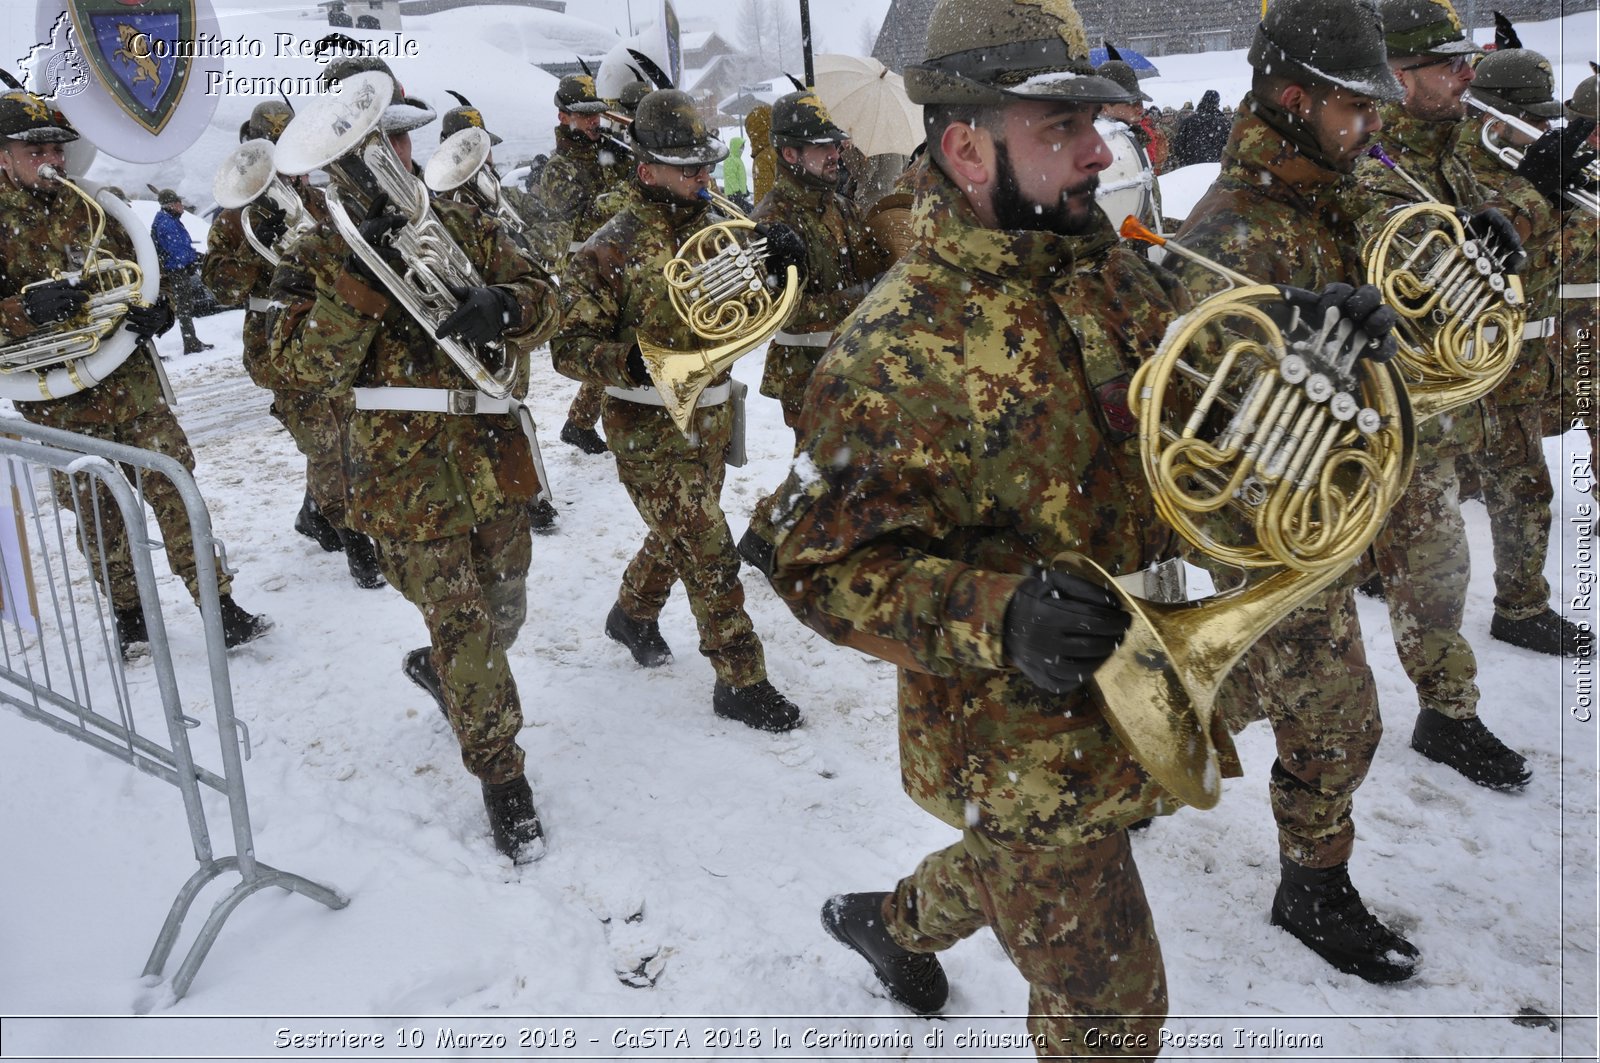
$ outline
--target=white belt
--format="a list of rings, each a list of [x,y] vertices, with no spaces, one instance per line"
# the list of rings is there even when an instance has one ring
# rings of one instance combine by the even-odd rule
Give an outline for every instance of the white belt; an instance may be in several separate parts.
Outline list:
[[[607,385],[605,392],[608,396],[637,404],[664,407],[665,403],[656,389],[652,385],[626,389]],[[696,408],[719,405],[727,401],[730,394],[730,383],[725,382],[721,384],[706,388],[699,397],[696,403]]]
[[[266,312],[277,305],[273,300],[266,299],[250,296],[247,300],[247,308],[249,311],[262,313]]]
[[[495,398],[474,390],[457,390],[441,388],[396,387],[352,388],[356,407],[360,410],[382,410],[441,413],[459,415],[500,415],[509,413],[520,403],[513,397]]]
[[[567,250],[569,255],[578,252],[584,245],[586,241],[574,241],[570,242]]]
[[[1558,298],[1565,300],[1570,299],[1591,299],[1600,298],[1600,283],[1590,283],[1588,284],[1561,284],[1558,289]]]
[[[1549,337],[1556,333],[1556,319],[1552,316],[1526,322],[1521,334],[1522,340],[1531,340]],[[1499,330],[1497,326],[1489,325],[1484,327],[1484,335],[1487,341],[1491,343],[1498,339]]]
[[[826,347],[831,342],[833,335],[831,331],[808,333],[794,333],[780,330],[774,334],[774,341],[783,345],[806,347]]]

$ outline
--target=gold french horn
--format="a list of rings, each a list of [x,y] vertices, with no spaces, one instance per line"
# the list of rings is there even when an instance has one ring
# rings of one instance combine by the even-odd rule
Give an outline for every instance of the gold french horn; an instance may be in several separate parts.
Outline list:
[[[1371,543],[1410,479],[1416,426],[1398,369],[1340,351],[1349,328],[1294,319],[1286,329],[1265,308],[1283,301],[1277,286],[1257,283],[1148,230],[1130,215],[1121,228],[1122,236],[1155,244],[1226,277],[1234,286],[1207,299],[1177,321],[1129,385],[1129,404],[1138,419],[1141,460],[1159,515],[1199,552],[1247,573],[1241,585],[1199,602],[1157,603],[1135,596],[1095,563],[1071,552],[1055,559],[1063,567],[1112,590],[1133,619],[1122,644],[1092,677],[1112,728],[1152,777],[1186,804],[1209,809],[1221,798],[1221,772],[1216,744],[1227,740],[1213,714],[1221,682],[1246,650],[1284,617],[1340,577]]]

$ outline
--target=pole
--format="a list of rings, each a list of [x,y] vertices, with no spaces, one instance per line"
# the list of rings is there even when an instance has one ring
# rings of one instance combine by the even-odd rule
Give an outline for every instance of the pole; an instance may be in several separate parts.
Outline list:
[[[809,0],[799,0],[803,51],[804,59],[804,72],[806,85],[811,88],[815,88],[815,81],[812,46],[812,36],[809,4]]]

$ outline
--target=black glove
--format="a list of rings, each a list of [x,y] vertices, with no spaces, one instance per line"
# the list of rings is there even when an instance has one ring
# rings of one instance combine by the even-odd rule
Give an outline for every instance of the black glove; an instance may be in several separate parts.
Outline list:
[[[1115,649],[1131,620],[1111,593],[1079,577],[1058,570],[1045,570],[1023,581],[1011,599],[1004,620],[1004,648],[1007,659],[1037,686],[1055,694],[1066,694],[1082,686]]]
[[[642,352],[638,345],[634,344],[628,351],[625,367],[630,377],[637,386],[644,386],[651,383],[647,368],[643,358]]]
[[[88,301],[88,294],[75,286],[75,282],[63,279],[45,283],[24,292],[22,296],[23,310],[29,321],[36,326],[48,325],[65,319],[78,311]]]
[[[1278,286],[1287,305],[1301,310],[1303,324],[1316,332],[1326,326],[1328,310],[1335,310],[1339,321],[1349,322],[1351,329],[1346,331],[1335,328],[1329,331],[1330,338],[1337,340],[1337,347],[1327,352],[1331,360],[1339,363],[1348,352],[1355,350],[1357,355],[1381,363],[1389,361],[1396,354],[1396,341],[1392,331],[1398,320],[1397,313],[1382,302],[1381,292],[1374,286],[1367,284],[1356,287],[1342,283],[1332,283],[1318,292],[1290,286]]]
[[[1594,158],[1594,152],[1585,143],[1597,124],[1592,119],[1576,118],[1570,120],[1564,128],[1549,130],[1526,149],[1516,172],[1527,180],[1553,203],[1560,205],[1564,189],[1583,186],[1585,164]]]
[[[174,324],[175,316],[170,301],[164,296],[160,296],[156,302],[148,306],[131,306],[124,319],[125,326],[142,340],[165,334]]]
[[[521,310],[513,294],[505,288],[490,285],[478,286],[449,285],[449,292],[460,301],[458,307],[439,324],[434,336],[440,340],[455,335],[472,345],[481,345],[500,338],[506,331],[515,329],[521,322]]]
[[[768,270],[781,278],[788,266],[794,265],[803,281],[805,276],[807,256],[804,241],[794,229],[781,222],[758,223],[754,231],[766,240],[766,263]]]
[[[388,212],[389,200],[388,194],[380,192],[373,200],[365,216],[358,226],[361,237],[367,245],[377,251],[396,272],[403,272],[404,266],[398,252],[389,245],[394,233],[406,224],[406,220],[401,214]],[[356,255],[352,253],[347,262],[346,271],[359,275],[367,284],[380,288],[385,287],[373,271]]]
[[[287,220],[286,213],[275,205],[267,204],[259,208],[258,222],[251,227],[262,246],[274,247],[287,231]]]
[[[1523,250],[1521,239],[1514,225],[1497,209],[1490,207],[1479,211],[1464,219],[1463,223],[1469,237],[1477,241],[1501,263],[1506,271],[1515,274],[1521,274],[1527,263],[1527,253]]]

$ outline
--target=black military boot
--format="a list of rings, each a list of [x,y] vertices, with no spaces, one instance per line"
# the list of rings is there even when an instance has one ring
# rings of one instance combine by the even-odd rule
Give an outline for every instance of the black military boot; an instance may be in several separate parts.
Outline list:
[[[591,427],[584,427],[567,420],[560,431],[560,439],[564,442],[576,447],[587,454],[596,455],[607,453],[608,447],[604,439]]]
[[[372,540],[364,534],[347,529],[338,529],[338,535],[346,553],[348,571],[359,587],[366,589],[383,588],[386,584],[380,568]]]
[[[141,655],[148,650],[149,635],[141,607],[136,605],[128,609],[114,609],[114,616],[121,654],[125,660],[131,660]]]
[[[299,533],[316,541],[323,550],[329,552],[339,552],[344,548],[337,529],[331,524],[316,505],[309,492],[304,495],[302,506],[294,522],[294,529]]]
[[[1343,863],[1327,868],[1308,868],[1281,857],[1282,875],[1271,909],[1271,923],[1286,930],[1337,969],[1375,983],[1390,983],[1405,980],[1414,974],[1421,954],[1406,939],[1383,925],[1366,908],[1348,876],[1348,865]]]
[[[482,792],[496,848],[519,866],[541,859],[546,850],[544,835],[533,801],[530,785],[524,776],[500,783],[482,783]]]
[[[883,917],[883,906],[888,894],[881,892],[835,895],[824,903],[821,913],[822,925],[834,939],[856,952],[871,964],[878,979],[892,999],[920,1015],[933,1015],[943,1007],[948,997],[948,981],[936,954],[911,952],[897,945],[888,934]]]
[[[715,714],[720,717],[742,723],[755,729],[777,733],[787,732],[800,726],[803,720],[800,710],[773,687],[769,680],[765,679],[742,687],[732,687],[719,680],[714,685],[713,705]]]
[[[271,620],[262,615],[249,613],[237,605],[229,595],[221,595],[219,601],[226,646],[231,649],[264,635],[272,626]]]
[[[661,635],[658,622],[654,620],[640,621],[630,618],[618,604],[613,606],[606,620],[605,635],[628,648],[636,661],[641,667],[652,668],[664,665],[672,659],[672,652]]]
[[[403,672],[407,678],[426,692],[434,699],[441,714],[448,721],[449,715],[442,688],[442,681],[431,659],[431,646],[423,646],[408,652],[403,659]]]
[[[737,545],[737,552],[741,558],[754,569],[770,579],[774,561],[774,544],[749,527],[741,537]]]
[[[538,498],[529,504],[528,513],[531,528],[537,534],[548,534],[557,530],[556,523],[558,512],[550,501],[544,498]]]
[[[1540,653],[1584,659],[1592,657],[1594,637],[1591,632],[1568,620],[1547,607],[1543,613],[1521,620],[1511,620],[1496,613],[1491,621],[1490,634],[1495,639]]]
[[[1474,783],[1496,790],[1521,790],[1531,779],[1532,773],[1522,756],[1504,745],[1476,716],[1460,719],[1451,718],[1435,710],[1425,708],[1418,715],[1412,738],[1412,748],[1426,757],[1452,768]]]

